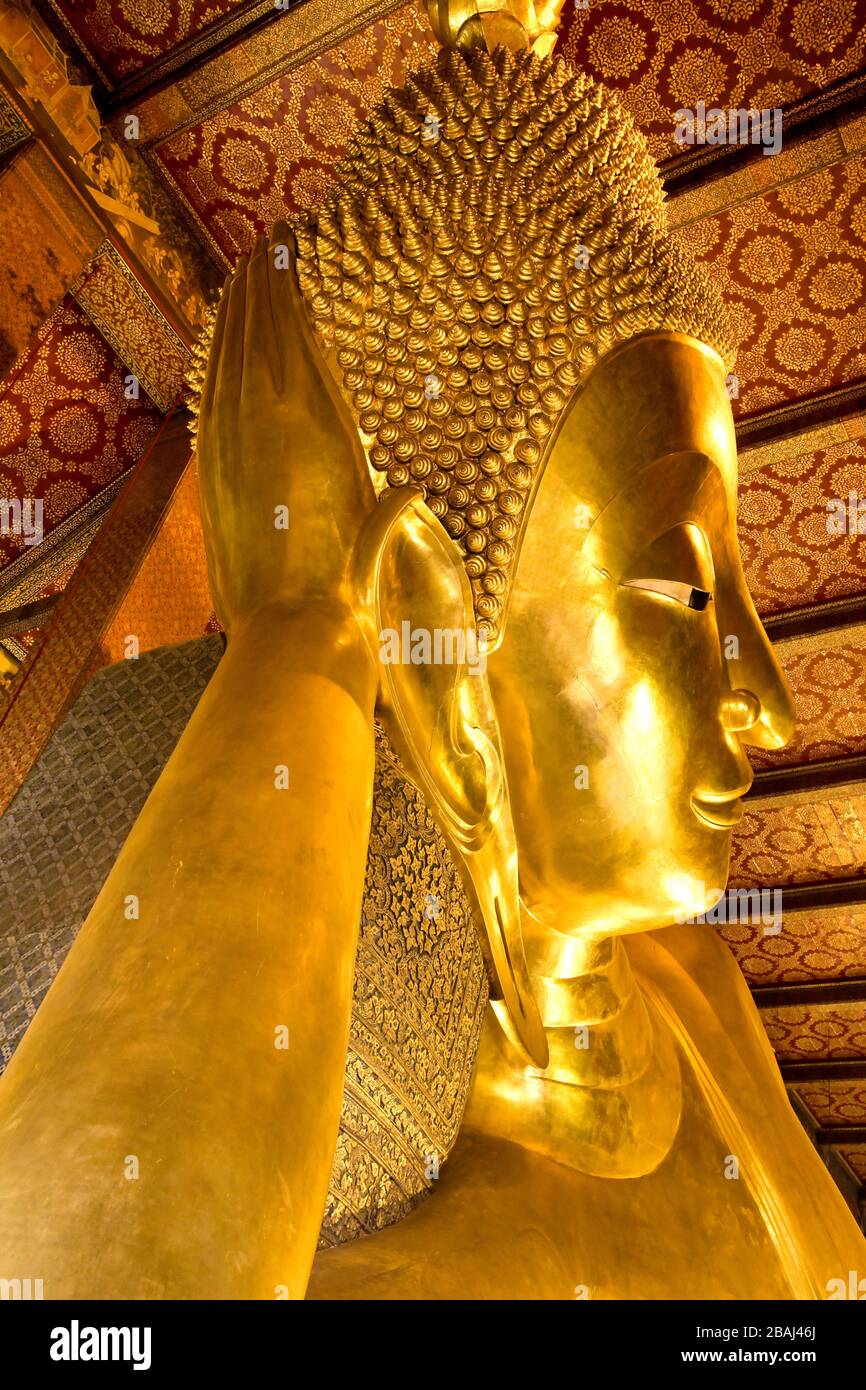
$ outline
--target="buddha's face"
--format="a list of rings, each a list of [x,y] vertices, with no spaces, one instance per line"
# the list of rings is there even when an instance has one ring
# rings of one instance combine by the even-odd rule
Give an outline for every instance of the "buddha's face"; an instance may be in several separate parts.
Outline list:
[[[732,832],[752,777],[743,745],[777,747],[787,742],[792,726],[791,698],[746,589],[736,538],[736,447],[721,359],[680,334],[657,334],[635,340],[602,361],[579,394],[555,442],[533,504],[517,566],[502,646],[489,660],[489,676],[501,732],[517,840],[522,901],[537,921],[563,931],[629,931],[672,923],[679,915],[702,911],[726,882]]]

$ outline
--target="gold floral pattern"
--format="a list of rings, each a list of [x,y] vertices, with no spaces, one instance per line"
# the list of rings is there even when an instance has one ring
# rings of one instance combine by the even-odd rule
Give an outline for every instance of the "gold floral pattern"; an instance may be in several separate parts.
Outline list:
[[[796,724],[794,735],[787,747],[776,751],[749,749],[750,760],[757,769],[806,763],[866,753],[866,628],[856,628],[842,633],[834,640],[830,634],[777,644],[776,654],[790,683],[793,695]]]
[[[88,58],[92,66],[103,79],[115,81],[128,76],[227,15],[233,10],[246,8],[249,0],[80,0],[72,6],[65,0],[48,0],[54,12]]]
[[[267,229],[277,218],[313,207],[329,186],[333,165],[344,152],[359,117],[381,100],[390,86],[399,84],[435,52],[436,46],[428,24],[416,7],[407,7],[375,23],[316,58],[157,145],[150,155],[179,197],[186,204],[207,239],[227,265],[248,251],[254,235]]]
[[[130,468],[157,427],[161,414],[143,392],[138,400],[127,399],[124,385],[126,369],[84,312],[70,297],[45,322],[29,351],[19,358],[0,391],[0,496],[43,499],[45,534],[84,504],[92,494]],[[24,538],[11,534],[0,538],[0,565],[25,552]]]
[[[861,0],[798,0],[720,0],[641,0],[639,7],[621,0],[594,0],[584,9],[567,5],[560,29],[560,51],[596,80],[618,88],[625,106],[647,137],[653,154],[661,160],[682,153],[674,138],[676,110],[704,100],[708,106],[762,108],[790,104],[861,70],[866,64],[866,4]]]
[[[162,411],[166,411],[178,400],[189,361],[189,354],[184,344],[118,253],[110,243],[103,243],[72,291],[77,301],[146,392]]]
[[[679,226],[678,235],[696,258],[710,268],[727,305],[738,320],[741,335],[736,367],[740,395],[734,402],[735,414],[746,415],[866,377],[866,240],[862,228],[866,198],[866,156],[856,155],[761,194],[755,194],[725,209]]]
[[[851,491],[866,497],[866,439],[862,437],[811,450],[807,435],[797,447],[775,451],[764,464],[741,468],[738,511],[738,532],[746,579],[759,612],[765,615],[866,592],[866,536],[850,533],[830,534],[828,502],[847,501]]]

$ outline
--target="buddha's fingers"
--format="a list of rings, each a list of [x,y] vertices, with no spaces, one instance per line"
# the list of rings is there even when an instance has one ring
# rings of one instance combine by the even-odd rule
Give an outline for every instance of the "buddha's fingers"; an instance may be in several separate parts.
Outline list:
[[[285,221],[279,220],[272,227],[268,249],[268,275],[271,309],[280,374],[277,378],[278,389],[283,390],[289,378],[291,360],[297,349],[295,345],[298,331],[298,312],[305,312],[300,305],[296,279],[296,258],[293,232]]]
[[[264,236],[257,236],[252,250],[246,272],[245,320],[243,350],[243,376],[244,390],[249,392],[253,409],[261,408],[279,392],[281,377],[271,295],[269,268],[270,250]]]
[[[236,417],[241,405],[243,377],[243,348],[245,332],[245,316],[247,257],[241,257],[225,294],[228,300],[215,387],[215,410],[219,415],[219,422],[223,430],[231,429],[231,423]]]
[[[232,276],[228,275],[225,280],[219,302],[208,356],[199,412],[199,453],[201,454],[206,446],[209,428],[212,424],[218,368],[224,335],[230,285]]]

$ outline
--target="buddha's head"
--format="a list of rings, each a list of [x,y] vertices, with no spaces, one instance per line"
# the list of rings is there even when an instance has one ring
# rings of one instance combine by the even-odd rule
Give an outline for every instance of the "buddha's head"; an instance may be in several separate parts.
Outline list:
[[[709,905],[703,892],[725,885],[733,826],[751,777],[744,745],[781,746],[791,726],[790,698],[746,589],[736,538],[736,447],[725,377],[733,363],[726,320],[714,289],[668,236],[660,180],[638,132],[612,96],[556,58],[501,44],[488,53],[478,22],[460,43],[397,91],[361,126],[326,203],[297,230],[299,281],[321,342],[357,423],[381,505],[369,600],[375,629],[479,630],[489,643],[486,663],[390,665],[383,673],[382,707],[405,759],[468,871],[485,919],[503,995],[513,1015],[527,998],[516,892],[532,920],[562,933],[599,935],[658,927]],[[543,51],[546,21],[530,3]]]

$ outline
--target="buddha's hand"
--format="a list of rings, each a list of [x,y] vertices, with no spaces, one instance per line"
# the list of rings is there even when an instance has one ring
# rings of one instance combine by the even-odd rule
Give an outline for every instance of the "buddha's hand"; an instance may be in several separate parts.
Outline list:
[[[348,603],[348,576],[354,544],[375,503],[358,436],[312,333],[297,283],[293,233],[286,223],[276,223],[269,241],[259,236],[251,254],[226,281],[217,316],[199,413],[198,454],[202,514],[212,593],[218,615],[228,631],[269,604],[299,608],[314,603]]]

